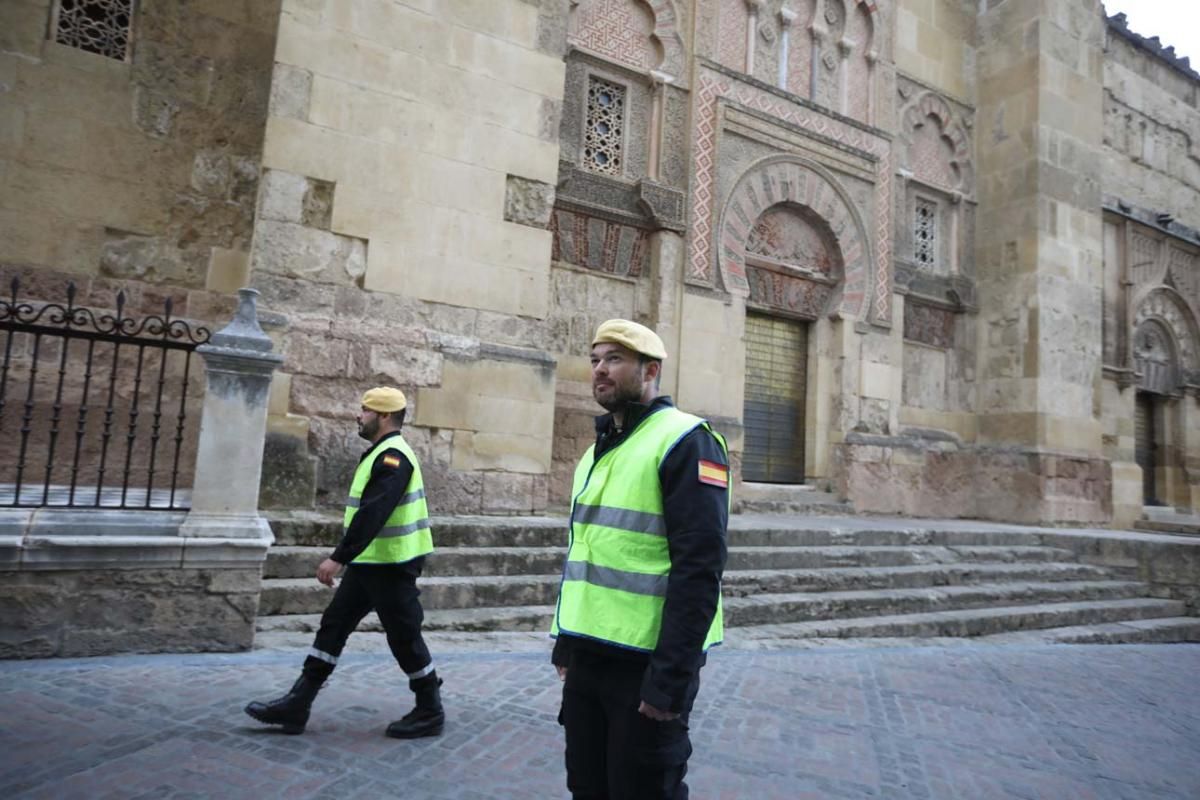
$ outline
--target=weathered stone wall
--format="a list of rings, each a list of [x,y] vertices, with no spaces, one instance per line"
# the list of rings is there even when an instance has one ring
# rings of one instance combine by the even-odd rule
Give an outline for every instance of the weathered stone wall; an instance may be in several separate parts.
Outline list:
[[[48,40],[52,2],[34,0],[6,4],[0,15],[0,280],[7,298],[12,277],[20,279],[19,301],[66,303],[68,280],[78,284],[76,304],[112,314],[120,289],[126,293],[125,315],[136,319],[164,313],[164,300],[172,301],[171,316],[205,323],[223,319],[232,308],[231,291],[245,284],[279,0],[196,4],[175,0],[150,0],[136,4],[130,57],[125,62]],[[25,480],[44,478],[61,352],[60,342],[45,338],[39,352],[39,377],[33,393]],[[95,347],[87,434],[78,453],[82,483],[96,484],[110,345]],[[63,428],[50,478],[53,483],[68,484],[67,468],[74,460],[75,413],[84,383],[83,342],[67,358]],[[141,388],[142,406],[130,484],[146,484],[157,379],[157,355],[149,351]],[[116,387],[112,431],[120,446],[133,426],[130,413],[135,385],[134,348],[126,348]],[[0,483],[14,482],[21,416],[8,413],[0,440]],[[32,336],[15,336],[9,392],[26,380],[32,363]],[[161,430],[155,484],[169,483],[176,431]],[[170,359],[163,408],[178,408],[183,361]],[[180,451],[180,486],[187,487],[195,451],[194,415]],[[114,446],[108,457],[107,484],[123,482],[124,447]],[[199,365],[194,365],[188,400],[195,409],[203,384]]]
[[[356,439],[353,419],[362,390],[378,383],[397,384],[409,394],[410,410],[405,434],[422,459],[431,507],[446,513],[529,512],[545,508],[553,411],[553,343],[563,336],[550,316],[550,209],[558,167],[557,128],[562,105],[565,8],[553,3],[288,2],[281,12],[251,266],[266,309],[286,315],[289,323],[274,332],[286,360],[273,389],[264,499],[277,505],[338,504],[364,444]]]
[[[837,452],[836,489],[842,496],[852,498],[857,511],[909,514],[915,516],[972,518],[1029,523],[1103,525],[1111,520],[1111,466],[1107,459],[1037,453],[1031,450],[962,444],[947,435],[882,437],[851,433]]]
[[[136,5],[130,59],[122,61],[48,41],[52,3],[46,0],[6,3],[0,27],[0,162],[4,187],[0,195],[0,266],[27,266],[132,282],[166,285],[174,289],[230,292],[244,284],[253,220],[279,1],[190,3],[185,0],[147,0]]]
[[[262,564],[270,540],[178,536],[186,514],[179,512],[74,511],[44,509],[0,510],[0,658],[76,657],[125,652],[188,652],[245,650],[252,644]]]
[[[1104,64],[1104,148],[1106,163],[1102,187],[1106,211],[1104,233],[1104,386],[1102,400],[1105,452],[1112,461],[1114,476],[1114,524],[1127,525],[1140,518],[1144,501],[1143,470],[1135,460],[1135,404],[1138,391],[1149,391],[1156,399],[1156,500],[1181,508],[1196,509],[1200,493],[1200,454],[1195,437],[1196,420],[1200,415],[1200,391],[1195,354],[1200,347],[1200,285],[1195,277],[1200,266],[1200,91],[1200,75],[1153,42],[1128,29],[1122,15],[1108,20]],[[1147,365],[1157,360],[1139,335],[1139,325],[1157,319],[1158,329],[1173,351],[1154,375]]]
[[[1139,207],[1161,211],[1193,229],[1200,229],[1200,79],[1194,71],[1185,69],[1141,43],[1141,37],[1131,36],[1121,23],[1109,21],[1104,54],[1104,142],[1107,167],[1103,174],[1103,193]]]
[[[242,570],[164,569],[52,570],[33,572],[0,572],[0,590],[6,598],[0,605],[0,658],[82,657],[120,653],[185,652],[223,652],[245,650],[252,645],[254,620],[257,613],[261,569],[257,567]]]

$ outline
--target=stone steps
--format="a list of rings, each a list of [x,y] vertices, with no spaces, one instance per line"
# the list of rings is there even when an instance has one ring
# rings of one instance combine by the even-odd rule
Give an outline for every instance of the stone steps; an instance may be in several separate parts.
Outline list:
[[[727,598],[761,597],[801,593],[822,597],[853,588],[873,592],[881,590],[923,588],[967,584],[994,584],[1000,581],[1021,581],[1031,585],[1102,579],[1105,575],[1103,571],[1085,564],[1033,564],[920,565],[895,567],[837,568],[811,570],[756,570],[726,571],[723,589]],[[547,574],[423,576],[420,582],[423,606],[428,609],[439,609],[552,604],[557,598],[561,572]],[[260,601],[260,615],[318,613],[328,603],[332,590],[317,583],[313,577],[264,579]]]
[[[1200,641],[1200,617],[1163,617],[1159,618],[1126,620],[1118,622],[1017,631],[980,637],[979,641],[994,644],[1028,644],[1051,643],[1089,644],[1138,643],[1171,643]]]
[[[1158,618],[1177,618],[1185,612],[1182,602],[1147,598],[1128,598],[1111,600],[1052,603],[960,609],[839,619],[829,619],[738,628],[731,631],[728,643],[736,645],[739,640],[769,639],[779,643],[791,639],[877,637],[987,637],[991,634],[1016,630],[1031,634],[1043,629],[1103,625]]]
[[[1073,551],[1042,544],[1050,533],[1014,527],[936,521],[787,516],[753,513],[731,517],[729,559],[723,585],[729,641],[762,648],[822,640],[981,637],[980,641],[1093,641],[1200,641],[1200,618],[1189,618],[1182,603],[1148,598],[1149,587],[1079,561]],[[565,519],[458,517],[433,520],[436,547],[420,583],[428,630],[450,635],[532,635],[548,630],[557,596],[567,536]],[[340,516],[328,513],[296,512],[271,519],[278,540],[265,562],[258,629],[268,641],[302,637],[314,631],[332,592],[314,581],[315,567],[341,537]],[[379,632],[379,621],[371,614],[359,628]]]
[[[423,629],[433,631],[534,631],[549,632],[554,610],[552,605],[539,606],[517,606],[493,608],[447,609],[426,609]],[[261,616],[257,624],[257,632],[264,633],[302,632],[311,634],[319,628],[320,613]],[[381,632],[382,627],[376,614],[372,611],[360,624],[356,630],[362,631]]]
[[[556,574],[561,573],[566,547],[439,547],[426,561],[423,576],[488,575]],[[319,562],[330,554],[332,548],[304,546],[277,546],[270,548],[263,572],[264,578],[289,578],[312,577]]]
[[[920,520],[907,520],[902,524],[867,519],[852,527],[840,527],[821,524],[819,520],[790,517],[777,515],[757,514],[731,516],[729,528],[730,547],[807,547],[830,546],[868,547],[888,546],[897,547],[932,546],[959,547],[984,546],[1037,546],[1028,531],[997,527],[985,530],[948,529],[922,525]],[[464,547],[563,547],[568,543],[567,520],[560,517],[444,517],[431,520],[437,548]],[[339,541],[342,529],[341,517],[327,512],[294,512],[270,518],[277,546],[317,546],[331,548]]]
[[[1065,582],[1027,582],[911,588],[776,594],[772,593],[725,599],[726,623],[733,627],[819,620],[903,614],[921,614],[947,610],[1101,600],[1118,600],[1144,596],[1147,586],[1135,582],[1113,581],[1069,581]]]
[[[992,562],[1001,563],[1063,561],[1074,558],[1069,551],[1055,548],[1027,546],[967,546],[920,545],[916,546],[846,546],[772,547],[736,546],[730,550],[727,570],[772,569],[818,569],[858,566],[890,566]],[[566,547],[499,547],[439,547],[426,563],[425,575],[476,575],[559,574]],[[329,554],[331,548],[322,546],[275,545],[269,551],[263,574],[267,578],[295,578],[312,576],[321,560]]]

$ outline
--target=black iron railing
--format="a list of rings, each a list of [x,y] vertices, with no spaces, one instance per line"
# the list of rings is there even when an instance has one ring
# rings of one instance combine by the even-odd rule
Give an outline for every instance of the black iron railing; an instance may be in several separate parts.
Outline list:
[[[65,303],[19,301],[20,279],[12,278],[10,298],[0,300],[0,330],[4,336],[0,383],[0,507],[187,508],[186,487],[192,465],[185,455],[198,427],[186,417],[194,349],[209,340],[210,330],[172,317],[174,303],[168,295],[161,315],[127,316],[125,291],[117,292],[115,311],[98,312],[77,304],[76,284],[67,284]],[[164,475],[163,459],[170,459],[169,476]],[[160,460],[160,444],[167,452]]]

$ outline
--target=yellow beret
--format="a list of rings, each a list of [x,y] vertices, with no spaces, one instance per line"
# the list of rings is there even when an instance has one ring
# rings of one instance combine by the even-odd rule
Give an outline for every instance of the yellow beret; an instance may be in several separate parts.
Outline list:
[[[377,387],[369,390],[362,396],[361,404],[364,408],[381,413],[392,413],[405,409],[407,404],[406,398],[401,390],[391,387]]]
[[[653,359],[662,360],[668,357],[663,341],[654,331],[638,323],[622,319],[612,319],[600,324],[592,341],[593,346],[599,343],[616,343],[642,355]]]

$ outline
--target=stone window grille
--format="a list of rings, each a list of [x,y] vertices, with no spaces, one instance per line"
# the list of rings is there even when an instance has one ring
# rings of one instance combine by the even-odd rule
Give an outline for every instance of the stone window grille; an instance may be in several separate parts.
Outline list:
[[[913,224],[914,262],[920,268],[932,271],[936,269],[937,264],[938,232],[938,203],[919,198],[916,200]]]
[[[584,168],[594,172],[616,175],[622,174],[624,117],[626,94],[625,87],[591,75],[589,80],[584,139]]]
[[[53,12],[52,29],[54,42],[122,61],[128,59],[135,0],[56,0]]]

